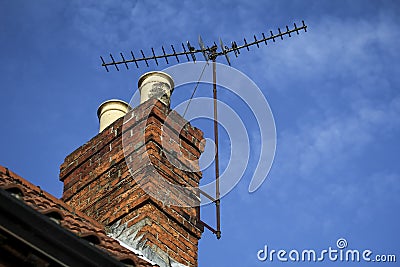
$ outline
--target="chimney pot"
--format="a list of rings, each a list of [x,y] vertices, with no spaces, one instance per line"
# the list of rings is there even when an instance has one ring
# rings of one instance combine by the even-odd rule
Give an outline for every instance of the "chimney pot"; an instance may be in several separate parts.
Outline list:
[[[172,93],[174,89],[174,83],[172,77],[166,73],[155,71],[151,71],[153,72],[148,72],[144,74],[140,77],[138,82],[138,86],[140,93],[141,99],[140,104],[141,104],[150,99],[155,98],[159,100],[167,106],[170,107],[170,98]]]
[[[99,120],[100,125],[99,129],[99,133],[101,132],[110,125],[118,119],[124,116],[130,109],[130,108],[129,104],[121,100],[114,99],[103,102],[100,106],[97,111],[97,113]]]

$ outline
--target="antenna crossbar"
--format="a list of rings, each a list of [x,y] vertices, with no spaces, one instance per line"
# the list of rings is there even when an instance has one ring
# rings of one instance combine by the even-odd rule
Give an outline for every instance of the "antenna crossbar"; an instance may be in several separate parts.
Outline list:
[[[123,53],[120,53],[120,60],[115,60],[112,54],[110,54],[111,61],[105,62],[101,56],[102,65],[109,73],[109,66],[114,66],[117,71],[119,71],[118,65],[125,65],[126,69],[129,69],[128,64],[135,63],[136,67],[139,68],[138,62],[144,61],[147,67],[149,67],[148,61],[154,61],[158,66],[159,62],[158,59],[165,59],[166,63],[169,64],[168,58],[174,57],[179,64],[180,61],[179,56],[185,56],[188,61],[196,62],[196,58],[195,54],[201,53],[207,61],[222,55],[226,57],[228,64],[231,65],[227,54],[233,51],[236,57],[240,54],[240,50],[245,48],[249,51],[251,46],[255,46],[260,47],[259,43],[265,43],[266,46],[269,40],[275,42],[275,39],[279,38],[282,40],[287,34],[290,38],[292,33],[298,33],[302,30],[305,32],[307,31],[307,26],[302,20],[302,26],[298,27],[294,22],[294,28],[290,29],[286,25],[286,31],[282,32],[280,28],[278,28],[278,33],[274,34],[270,31],[271,36],[266,36],[262,33],[262,39],[257,39],[256,35],[254,35],[254,41],[248,42],[244,37],[244,44],[239,45],[233,40],[230,47],[222,45],[222,41],[220,41],[221,45],[220,50],[217,49],[215,44],[210,47],[205,47],[202,40],[199,36],[199,44],[200,48],[198,49],[192,46],[187,41],[187,47],[182,43],[183,51],[176,51],[173,45],[171,45],[172,52],[167,53],[162,45],[162,54],[157,55],[152,47],[151,50],[152,56],[146,56],[142,49],[140,50],[142,57],[140,58],[135,58],[134,54],[130,50],[131,58],[125,57]]]

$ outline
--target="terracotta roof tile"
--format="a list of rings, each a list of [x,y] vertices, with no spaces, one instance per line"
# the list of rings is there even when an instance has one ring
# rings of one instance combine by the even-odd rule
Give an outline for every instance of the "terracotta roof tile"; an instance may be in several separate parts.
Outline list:
[[[59,199],[44,191],[39,187],[34,185],[6,168],[0,165],[0,187],[12,193],[20,194],[19,198],[25,202],[29,206],[43,214],[50,214],[55,212],[59,214],[58,219],[61,226],[80,237],[93,242],[97,247],[124,263],[133,263],[137,266],[145,266],[143,267],[157,266],[145,260],[139,255],[124,247],[116,240],[107,236],[103,225],[81,212],[76,210]]]

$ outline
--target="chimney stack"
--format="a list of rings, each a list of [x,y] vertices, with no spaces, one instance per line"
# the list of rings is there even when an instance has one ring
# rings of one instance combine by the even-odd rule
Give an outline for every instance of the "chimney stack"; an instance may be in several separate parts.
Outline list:
[[[103,225],[110,236],[141,252],[161,267],[170,267],[197,266],[198,242],[203,231],[203,226],[199,219],[199,209],[200,199],[198,191],[192,190],[193,200],[196,205],[186,207],[170,205],[151,194],[147,194],[148,190],[162,191],[166,184],[174,184],[186,188],[197,188],[202,175],[197,161],[204,149],[203,135],[202,131],[192,126],[177,113],[169,109],[169,98],[173,89],[173,81],[169,75],[158,72],[144,74],[140,79],[139,86],[142,101],[139,106],[127,112],[124,119],[120,118],[113,122],[96,136],[69,155],[60,168],[60,179],[64,184],[62,199],[70,205],[92,217]],[[164,195],[164,199],[174,199],[170,203],[179,203],[182,198],[182,191],[171,191]],[[108,104],[101,104],[99,114],[105,114]],[[113,101],[109,110],[120,110],[123,108],[116,108]],[[126,106],[120,102],[116,105]]]

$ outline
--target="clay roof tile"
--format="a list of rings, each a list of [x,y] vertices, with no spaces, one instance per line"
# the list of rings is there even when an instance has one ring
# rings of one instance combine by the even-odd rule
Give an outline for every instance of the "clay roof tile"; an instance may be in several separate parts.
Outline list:
[[[28,205],[39,212],[57,220],[61,227],[66,229],[80,237],[90,242],[107,253],[124,263],[136,266],[157,266],[145,260],[139,255],[120,245],[120,243],[107,235],[103,225],[88,216],[68,205],[61,200],[44,191],[39,187],[32,184],[18,175],[0,165],[0,187],[12,193],[21,195],[20,199]]]

